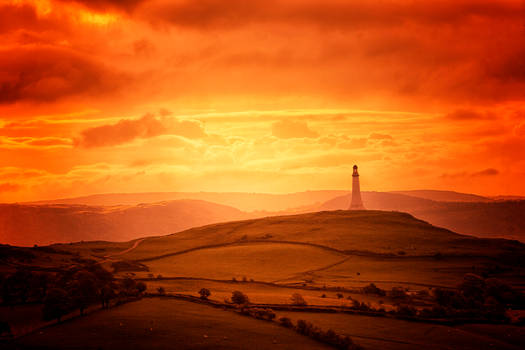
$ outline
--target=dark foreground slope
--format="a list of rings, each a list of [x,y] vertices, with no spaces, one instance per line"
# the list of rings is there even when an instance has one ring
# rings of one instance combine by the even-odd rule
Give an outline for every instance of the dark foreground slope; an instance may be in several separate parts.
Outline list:
[[[147,299],[141,301],[124,305],[108,311],[103,311],[62,324],[56,325],[22,338],[14,343],[6,345],[6,349],[92,349],[109,350],[132,349],[277,349],[299,349],[310,350],[331,348],[276,324],[262,321],[203,305],[171,299]]]
[[[22,246],[42,245],[60,242],[68,242],[97,240],[114,241],[126,241],[144,236],[158,234],[167,234],[197,226],[246,218],[246,214],[232,207],[198,200],[179,200],[175,201],[127,206],[102,207],[98,206],[54,204],[48,205],[0,204],[0,243]]]

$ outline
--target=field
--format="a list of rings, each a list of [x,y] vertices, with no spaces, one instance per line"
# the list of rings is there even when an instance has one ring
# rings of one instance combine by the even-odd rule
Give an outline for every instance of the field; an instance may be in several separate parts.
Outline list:
[[[272,243],[254,243],[250,244],[237,244],[214,248],[201,249],[182,254],[145,262],[153,274],[161,274],[166,277],[196,277],[214,279],[228,279],[235,278],[240,280],[245,278],[269,282],[280,279],[288,278],[304,271],[316,269],[336,263],[345,258],[343,254],[317,247],[294,244]]]
[[[350,305],[352,301],[346,298],[350,297],[356,300],[369,303],[373,306],[379,307],[378,301],[381,299],[388,303],[388,298],[379,298],[375,296],[347,291],[319,290],[304,289],[297,287],[290,287],[253,282],[212,281],[197,279],[178,279],[176,280],[156,280],[147,282],[149,292],[156,292],[157,288],[163,287],[167,293],[175,293],[195,296],[199,296],[198,291],[202,288],[208,288],[211,292],[210,300],[221,302],[231,297],[233,291],[241,291],[247,295],[252,303],[261,304],[291,304],[291,295],[295,293],[300,293],[304,298],[308,305],[329,306],[335,306]],[[337,293],[343,294],[343,298],[338,298]]]
[[[106,311],[100,312],[47,328],[18,340],[3,349],[108,349],[189,349],[298,349],[324,349],[329,347],[273,323],[264,322],[204,305],[172,299],[147,299],[128,304]]]
[[[295,321],[301,319],[308,321],[323,329],[332,329],[338,333],[350,336],[358,343],[368,349],[401,350],[410,350],[427,349],[431,350],[450,349],[478,350],[489,349],[501,349],[516,350],[521,349],[520,342],[525,341],[525,331],[523,327],[486,325],[482,327],[452,327],[432,324],[418,323],[386,318],[341,314],[327,314],[300,312],[277,312],[278,317],[286,316]],[[513,333],[512,339],[500,339],[501,335],[509,332]],[[487,329],[498,335],[495,336],[490,335]]]

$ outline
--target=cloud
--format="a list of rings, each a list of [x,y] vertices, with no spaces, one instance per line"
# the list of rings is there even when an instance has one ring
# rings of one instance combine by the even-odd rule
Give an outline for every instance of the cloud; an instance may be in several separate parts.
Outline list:
[[[393,138],[391,135],[378,133],[372,133],[369,135],[369,139],[374,140],[392,140]]]
[[[3,192],[14,192],[19,191],[22,187],[22,186],[18,184],[8,183],[0,183],[0,193]]]
[[[500,172],[496,169],[492,168],[488,168],[483,170],[475,172],[469,175],[472,177],[477,177],[492,176],[499,175]]]
[[[43,149],[66,148],[71,148],[73,143],[71,139],[67,138],[47,136],[45,137],[31,137],[27,136],[11,137],[0,136],[0,148],[5,149],[26,149],[30,148],[35,149]]]
[[[109,69],[104,65],[96,61],[72,51],[66,49],[49,47],[22,47],[18,48],[0,50],[0,104],[7,104],[27,100],[37,102],[49,102],[77,95],[100,95],[120,88],[128,80],[125,76]]]
[[[486,169],[474,172],[467,172],[465,171],[453,173],[445,173],[440,176],[442,178],[456,179],[457,178],[475,178],[480,177],[495,176],[500,174],[500,172],[496,169],[492,168],[488,168]]]
[[[272,124],[272,135],[279,138],[315,138],[319,136],[318,132],[311,130],[306,122],[299,121],[281,120],[283,121],[278,121]]]
[[[523,121],[521,122],[515,126],[513,131],[515,136],[521,137],[525,136],[525,121]]]
[[[192,139],[197,138],[202,138],[206,136],[201,122],[193,120],[179,120],[173,117],[165,116],[157,117],[151,114],[147,114],[138,119],[123,119],[114,124],[103,125],[86,129],[82,131],[80,137],[75,140],[76,145],[88,148],[93,147],[101,147],[112,146],[127,143],[137,139],[143,139],[150,138],[162,135],[177,135]]]
[[[365,138],[351,138],[341,142],[338,146],[339,148],[348,149],[350,149],[363,148],[367,146],[368,140]]]
[[[479,112],[475,110],[469,109],[458,109],[454,111],[445,115],[445,118],[448,119],[458,121],[464,121],[479,120],[492,119],[496,117],[493,114],[489,113],[485,113]]]
[[[97,11],[104,12],[108,10],[118,10],[131,11],[137,7],[141,3],[142,3],[148,0],[58,0],[56,1],[67,3],[75,3],[80,4],[89,8]]]
[[[226,2],[219,0],[158,0],[147,3],[145,7],[150,19],[163,20],[177,26],[203,28],[233,28],[258,23],[280,22],[298,24],[314,24],[323,28],[330,27],[394,26],[409,22],[422,22],[451,23],[460,21],[474,16],[499,18],[504,17],[518,17],[522,6],[517,1],[501,1],[497,3],[487,1],[471,0],[442,1],[432,6],[427,4],[400,0],[392,0],[380,3],[332,0],[325,1],[297,0],[293,1],[285,0],[246,1],[242,0],[230,0]]]

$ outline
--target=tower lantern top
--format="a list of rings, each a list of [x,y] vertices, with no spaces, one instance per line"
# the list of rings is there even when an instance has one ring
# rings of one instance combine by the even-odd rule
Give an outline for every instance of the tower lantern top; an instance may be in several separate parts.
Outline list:
[[[352,176],[359,176],[358,171],[358,169],[357,165],[354,165],[353,168],[353,172]]]

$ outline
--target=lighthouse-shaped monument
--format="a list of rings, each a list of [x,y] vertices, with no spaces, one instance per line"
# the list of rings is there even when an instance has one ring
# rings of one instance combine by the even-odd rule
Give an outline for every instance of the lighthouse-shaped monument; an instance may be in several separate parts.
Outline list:
[[[365,210],[361,197],[359,178],[358,168],[357,165],[353,165],[352,184],[352,196],[351,203],[349,209],[350,210]]]

